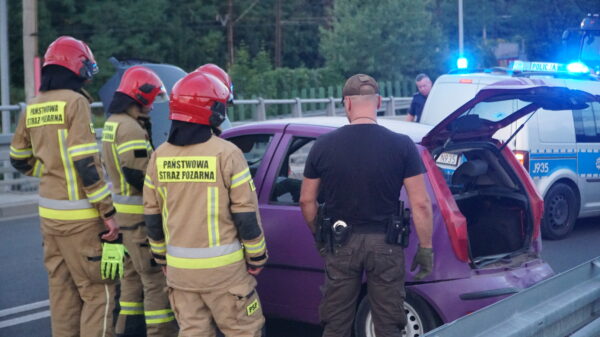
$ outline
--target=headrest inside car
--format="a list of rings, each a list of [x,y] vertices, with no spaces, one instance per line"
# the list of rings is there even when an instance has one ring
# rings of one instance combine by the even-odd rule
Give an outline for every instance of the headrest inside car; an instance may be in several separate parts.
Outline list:
[[[464,184],[473,181],[477,177],[482,175],[486,173],[488,169],[488,163],[482,160],[477,159],[475,160],[471,160],[464,163],[459,166],[452,176],[452,184]]]

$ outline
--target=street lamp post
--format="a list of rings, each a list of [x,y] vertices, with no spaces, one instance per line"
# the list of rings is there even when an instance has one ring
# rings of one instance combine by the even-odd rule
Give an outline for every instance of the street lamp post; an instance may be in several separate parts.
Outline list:
[[[464,53],[463,26],[463,0],[458,0],[458,20],[459,50],[459,57],[463,57],[464,55],[463,51]]]

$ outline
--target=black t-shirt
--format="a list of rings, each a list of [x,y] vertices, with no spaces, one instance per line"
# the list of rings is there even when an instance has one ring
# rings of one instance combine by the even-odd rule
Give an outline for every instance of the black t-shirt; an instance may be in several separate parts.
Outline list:
[[[373,124],[358,124],[356,125],[347,125],[318,138],[309,153],[304,172],[305,177],[313,179],[321,178],[320,193],[326,204],[327,215],[333,219],[341,219],[354,226],[385,223],[396,212],[399,198],[404,179],[426,172],[415,144],[408,136],[393,132],[384,127]]]
[[[408,112],[408,113],[416,117],[415,121],[419,123],[421,116],[427,97],[422,95],[419,91],[413,95],[413,98],[410,106]]]

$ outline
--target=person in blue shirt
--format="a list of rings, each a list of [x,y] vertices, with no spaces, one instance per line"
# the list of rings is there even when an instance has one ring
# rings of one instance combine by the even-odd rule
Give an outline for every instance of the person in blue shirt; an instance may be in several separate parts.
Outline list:
[[[422,73],[416,76],[415,81],[418,91],[418,92],[414,94],[411,104],[409,108],[406,120],[409,121],[419,122],[421,117],[422,111],[428,96],[432,87],[432,82],[428,75]]]

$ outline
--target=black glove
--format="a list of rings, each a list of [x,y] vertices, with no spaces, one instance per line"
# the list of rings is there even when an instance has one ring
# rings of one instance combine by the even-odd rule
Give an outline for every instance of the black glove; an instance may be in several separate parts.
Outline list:
[[[413,259],[410,271],[412,272],[416,270],[417,266],[420,267],[419,271],[414,278],[418,281],[423,279],[429,275],[432,271],[433,267],[433,248],[423,248],[419,246],[418,250]]]

